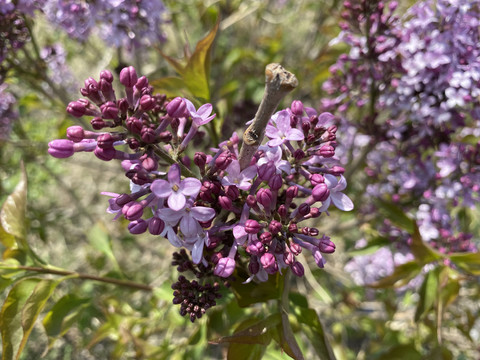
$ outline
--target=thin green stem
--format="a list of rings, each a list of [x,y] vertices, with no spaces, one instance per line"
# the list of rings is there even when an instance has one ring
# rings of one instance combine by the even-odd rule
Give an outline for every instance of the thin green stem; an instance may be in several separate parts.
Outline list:
[[[16,269],[40,273],[56,275],[69,276],[75,277],[84,280],[89,280],[111,284],[130,288],[140,290],[151,292],[153,291],[153,287],[143,284],[138,283],[131,281],[123,280],[112,278],[105,277],[65,270],[48,268],[46,267],[24,266],[17,266]]]

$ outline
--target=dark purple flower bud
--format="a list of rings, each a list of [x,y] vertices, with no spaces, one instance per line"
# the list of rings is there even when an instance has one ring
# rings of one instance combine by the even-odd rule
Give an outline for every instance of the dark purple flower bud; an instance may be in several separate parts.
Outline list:
[[[88,104],[88,101],[83,101],[79,100],[77,101],[73,101],[69,103],[66,110],[71,115],[78,118],[82,117],[86,112]]]
[[[128,229],[131,234],[139,234],[143,233],[147,230],[148,226],[148,222],[142,219],[137,219],[139,220],[135,220],[129,223],[128,228]]]
[[[302,264],[300,262],[296,261],[293,265],[290,266],[291,270],[292,270],[293,274],[299,277],[302,277],[304,274],[304,268]]]
[[[312,185],[315,186],[316,186],[325,182],[325,181],[324,177],[320,174],[312,174],[309,179]]]
[[[96,117],[92,119],[90,123],[91,123],[93,129],[96,130],[100,130],[108,126],[108,125],[103,119],[99,117]]]
[[[278,234],[282,229],[282,224],[279,222],[275,220],[272,220],[269,225],[269,231],[273,234]]]
[[[74,142],[78,142],[82,141],[85,137],[84,129],[80,126],[69,126],[71,127],[67,128],[67,132],[66,132],[68,139],[73,141]]]
[[[105,133],[98,136],[97,141],[97,146],[100,148],[105,149],[112,148],[115,140],[113,136],[109,133]]]
[[[100,79],[99,83],[99,87],[103,94],[105,98],[109,101],[115,101],[115,97],[113,87],[112,88],[112,83],[110,82],[105,79]]]
[[[122,213],[125,217],[126,219],[131,221],[140,219],[142,217],[144,209],[142,205],[134,201],[128,203],[122,207]]]
[[[297,233],[298,231],[298,225],[295,223],[290,223],[288,226],[288,231],[292,233]]]
[[[335,165],[327,172],[330,174],[331,174],[335,176],[339,176],[344,174],[345,170],[343,167]]]
[[[133,201],[132,197],[128,194],[124,193],[125,194],[121,194],[115,199],[115,203],[119,206],[122,207],[128,203]]]
[[[265,245],[270,245],[271,242],[273,238],[272,233],[268,231],[264,231],[260,236],[260,241]]]
[[[136,134],[141,134],[141,132],[143,128],[143,121],[135,117],[129,117],[126,121],[126,126],[129,131]]]
[[[293,114],[299,116],[301,116],[303,113],[303,104],[302,102],[298,100],[294,100],[291,105],[291,109]]]
[[[138,81],[138,77],[135,69],[133,66],[129,66],[122,69],[119,76],[121,84],[128,88],[132,88],[137,82]]]
[[[260,269],[260,265],[256,257],[254,256],[253,255],[250,261],[248,266],[249,272],[253,275],[257,274]]]
[[[84,85],[86,89],[98,90],[98,84],[96,80],[91,77],[90,77],[84,81]]]
[[[320,231],[316,228],[309,228],[308,235],[314,237],[318,236],[319,232]]]
[[[199,221],[199,225],[200,224],[202,228],[207,228],[211,227],[212,223],[214,219],[211,219],[207,221]]]
[[[229,197],[225,196],[219,196],[218,200],[221,207],[226,210],[231,210],[232,208],[232,201]]]
[[[305,158],[305,153],[304,151],[300,149],[296,149],[293,154],[294,158],[298,161],[299,160],[303,160],[301,159]]]
[[[283,180],[280,174],[275,174],[269,181],[268,186],[274,191],[278,190],[282,187],[283,183]]]
[[[287,251],[283,253],[283,259],[286,265],[292,265],[295,261],[295,257],[291,252]]]
[[[270,189],[262,188],[260,188],[257,193],[256,196],[257,200],[263,207],[269,211],[271,207],[273,199],[273,197],[272,193]]]
[[[137,139],[133,138],[128,138],[127,141],[127,143],[130,149],[135,150],[139,148],[140,147],[140,143]]]
[[[312,191],[312,196],[315,201],[324,201],[329,197],[330,193],[330,191],[325,183],[321,183],[317,185],[316,185]]]
[[[139,90],[140,90],[148,86],[148,80],[145,76],[141,76],[137,81],[135,85],[135,87]]]
[[[166,109],[168,115],[173,118],[180,118],[185,116],[187,111],[186,104],[185,100],[184,99],[180,97],[176,97],[176,98],[172,100],[167,104]]]
[[[321,157],[328,158],[333,157],[335,154],[335,149],[333,146],[329,145],[323,145],[316,153],[316,155],[323,156]]]
[[[258,169],[258,174],[259,178],[263,181],[267,181],[276,173],[276,169],[275,165],[273,161],[270,161],[266,163],[261,165]]]
[[[141,163],[142,167],[147,171],[154,171],[158,169],[158,164],[156,160],[153,158],[148,156],[144,158]]]
[[[335,252],[336,247],[334,243],[331,241],[329,237],[324,236],[324,237],[321,238],[318,246],[320,251],[324,253],[331,253]]]
[[[231,199],[232,200],[236,200],[239,196],[239,191],[237,187],[233,185],[231,185],[225,187],[225,195]]]
[[[298,187],[296,186],[291,186],[287,188],[286,193],[286,198],[289,199],[294,199],[298,194]]]
[[[152,110],[155,106],[155,100],[152,96],[148,95],[143,95],[140,100],[140,106],[143,111],[148,111]]]
[[[108,70],[102,70],[100,73],[100,77],[101,81],[102,79],[110,83],[114,82],[113,81],[113,77],[112,73]]]
[[[58,158],[66,158],[71,157],[74,153],[74,142],[70,140],[64,139],[58,139],[50,142],[49,141],[48,147],[49,145],[48,153],[52,156]]]
[[[94,153],[97,157],[98,158],[104,161],[109,161],[115,158],[116,152],[115,147],[101,148],[97,146],[97,147],[94,151]]]
[[[311,218],[315,218],[319,217],[321,213],[318,208],[315,207],[311,207],[310,214],[313,217]]]
[[[317,122],[318,124],[319,118],[317,116],[313,115],[311,116],[310,116],[309,120],[312,125],[312,126],[316,126]]]
[[[209,245],[206,247],[209,249],[213,249],[217,247],[221,242],[222,241],[221,237],[213,235],[212,235],[210,236],[209,237]]]
[[[277,211],[280,217],[285,218],[286,218],[286,217],[288,213],[288,211],[285,205],[284,206],[283,204],[278,207]]]
[[[265,249],[262,243],[263,242],[261,242],[257,240],[253,240],[249,242],[249,243],[246,250],[250,254],[259,256],[265,252]]]
[[[207,157],[205,153],[201,152],[196,152],[194,156],[194,164],[198,166],[199,168],[203,169],[206,163],[206,159]]]
[[[246,201],[247,205],[251,208],[255,207],[257,204],[257,202],[255,196],[250,194],[250,195],[247,196]]]
[[[260,261],[263,267],[268,274],[275,274],[278,270],[278,266],[274,255],[270,253],[266,253],[261,256]]]
[[[102,113],[102,117],[105,119],[116,119],[118,115],[119,110],[114,102],[110,101],[108,101],[100,106],[100,108]]]
[[[299,207],[298,210],[298,212],[301,216],[305,216],[309,214],[310,212],[310,205],[306,203],[302,203]]]
[[[301,229],[301,233],[305,235],[308,235],[309,233],[310,228],[309,227],[305,227]]]
[[[155,142],[156,138],[156,134],[154,129],[147,127],[143,127],[141,131],[141,140],[148,144],[153,143]]]
[[[224,257],[219,260],[214,270],[214,275],[226,278],[232,275],[235,268],[235,260],[232,258],[228,257]]]
[[[228,150],[223,152],[216,158],[215,163],[216,167],[220,169],[221,170],[225,170],[235,158],[233,154],[229,151]]]
[[[119,109],[122,114],[127,114],[127,113],[129,106],[128,102],[126,98],[121,98],[123,99],[118,100],[117,105]]]
[[[290,247],[290,251],[296,256],[298,256],[302,251],[302,247],[298,244],[292,242],[289,247]]]
[[[218,181],[213,180],[211,184],[212,184],[211,187],[212,192],[216,195],[219,195],[221,191],[222,187],[221,183]]]
[[[251,219],[248,219],[245,223],[245,231],[249,234],[256,234],[260,231],[261,227],[259,223],[255,220]]]
[[[311,124],[309,121],[303,121],[301,125],[302,130],[306,136],[310,130],[312,125]]]

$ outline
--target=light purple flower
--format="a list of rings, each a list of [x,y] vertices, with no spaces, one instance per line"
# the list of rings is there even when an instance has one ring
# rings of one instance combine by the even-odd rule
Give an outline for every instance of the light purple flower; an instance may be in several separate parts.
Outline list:
[[[211,120],[215,118],[216,114],[210,115],[213,109],[212,105],[208,103],[203,105],[197,110],[196,111],[195,107],[192,102],[187,99],[184,99],[187,105],[187,109],[194,123],[198,126],[204,125],[211,121]]]
[[[300,141],[304,139],[304,134],[298,129],[291,127],[290,122],[290,113],[286,110],[282,110],[273,116],[272,119],[276,126],[277,127],[268,124],[266,128],[265,135],[271,139],[267,143],[267,145],[272,147],[281,145],[286,141]]]
[[[205,222],[211,220],[216,214],[215,210],[211,208],[199,206],[192,206],[194,202],[190,201],[182,210],[175,210],[171,208],[158,209],[159,217],[170,224],[175,225],[180,221],[180,231],[186,238],[190,238],[197,234],[201,233],[203,230],[199,222]]]
[[[263,145],[259,147],[259,150],[264,151],[264,156],[259,159],[257,163],[258,167],[270,161],[272,161],[275,166],[277,174],[281,174],[282,171],[286,173],[287,175],[291,173],[291,168],[290,163],[286,160],[282,160],[282,150],[280,146],[271,147]]]
[[[253,165],[246,168],[242,171],[240,171],[240,165],[238,160],[233,160],[227,168],[226,171],[228,174],[222,178],[222,185],[226,186],[231,185],[236,185],[239,189],[244,190],[249,190],[251,186],[251,181],[257,173],[257,166]]]
[[[168,198],[167,202],[170,209],[177,211],[181,210],[186,205],[186,196],[196,197],[201,188],[201,182],[195,178],[185,178],[182,182],[180,176],[180,168],[178,164],[173,164],[170,168],[168,174],[168,181],[162,179],[156,180],[152,183],[151,188],[152,192],[159,198]]]
[[[324,201],[318,211],[325,212],[332,201],[338,209],[345,211],[351,211],[354,207],[353,203],[349,197],[342,192],[346,187],[347,184],[345,179],[342,174],[339,181],[335,176],[329,174],[325,174],[325,181],[330,191],[330,196]]]

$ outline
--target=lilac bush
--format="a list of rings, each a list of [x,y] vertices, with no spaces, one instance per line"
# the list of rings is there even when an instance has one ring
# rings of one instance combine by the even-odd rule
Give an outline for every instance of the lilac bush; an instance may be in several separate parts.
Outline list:
[[[211,104],[204,104],[197,108],[189,99],[181,98],[167,99],[165,95],[155,94],[146,76],[138,76],[134,67],[123,68],[119,77],[124,93],[122,98],[113,88],[113,75],[107,70],[101,72],[99,80],[88,78],[81,92],[84,97],[67,105],[67,112],[76,117],[90,116],[93,131],[75,125],[67,129],[67,139],[50,141],[48,152],[56,158],[69,158],[77,152],[90,152],[103,161],[120,160],[126,176],[130,181],[130,193],[103,192],[110,197],[108,211],[129,221],[128,229],[133,234],[149,233],[163,237],[181,251],[175,254],[173,263],[180,272],[191,270],[199,277],[218,279],[211,285],[201,285],[181,277],[174,286],[174,303],[191,304],[181,308],[182,315],[189,314],[191,320],[201,317],[207,308],[214,305],[218,287],[215,283],[230,280],[236,269],[244,266],[250,275],[242,281],[267,281],[269,276],[291,270],[296,276],[304,276],[304,267],[296,258],[304,250],[310,252],[317,265],[323,269],[325,262],[324,255],[335,252],[335,245],[327,235],[320,235],[317,228],[304,225],[305,221],[327,215],[331,204],[343,211],[353,210],[353,203],[343,192],[346,187],[343,168],[334,160],[337,128],[333,123],[333,114],[319,113],[295,100],[290,107],[274,114],[266,127],[267,143],[259,147],[243,169],[240,164],[239,136],[235,133],[227,140],[206,152],[189,152],[188,148],[194,139],[204,136],[202,128],[216,117]],[[197,302],[191,300],[192,292],[196,294]]]
[[[7,140],[11,131],[13,121],[15,121],[18,117],[18,112],[15,107],[16,103],[16,99],[8,90],[7,84],[1,84],[0,87],[0,141]]]

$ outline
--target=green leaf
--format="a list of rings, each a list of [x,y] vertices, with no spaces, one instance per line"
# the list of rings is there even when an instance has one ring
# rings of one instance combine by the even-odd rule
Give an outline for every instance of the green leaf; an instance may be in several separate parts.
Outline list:
[[[12,287],[0,311],[0,332],[2,339],[2,360],[11,360],[16,358],[23,336],[22,319],[22,310],[29,297],[32,293],[36,286],[41,280],[37,278],[27,278],[19,281]]]
[[[231,288],[237,300],[240,307],[247,307],[254,303],[263,302],[274,299],[278,299],[283,285],[283,279],[284,275],[276,274],[274,275],[270,275],[267,281],[263,282],[261,286],[253,282],[245,284],[243,282],[246,277],[240,276],[236,276],[236,281],[231,282]]]
[[[351,256],[357,256],[362,255],[371,254],[375,252],[381,248],[385,246],[391,245],[393,243],[388,238],[382,237],[377,237],[370,240],[369,240],[367,245],[362,248],[349,251],[348,250],[348,255]]]
[[[186,86],[182,78],[178,77],[175,77],[165,77],[157,79],[150,81],[150,83],[154,88],[156,92],[162,93],[171,98],[178,96],[187,97],[191,97],[192,95],[186,88]]]
[[[7,233],[4,229],[3,226],[0,226],[0,243],[2,243],[6,248],[10,248],[14,247],[16,243],[15,241],[15,237],[11,234]]]
[[[480,255],[479,251],[474,253],[455,253],[448,255],[448,258],[460,268],[468,273],[475,275],[480,275]]]
[[[228,360],[261,360],[264,355],[266,350],[266,346],[262,345],[254,344],[253,345],[249,344],[245,344],[231,343],[228,348],[227,357]]]
[[[305,325],[300,328],[305,334],[313,346],[319,359],[331,360],[336,359],[326,333],[316,311],[310,308],[306,308],[294,305],[292,308],[292,312],[296,317],[299,322]]]
[[[56,287],[64,278],[56,280],[46,279],[39,282],[25,303],[22,310],[22,317],[21,322],[23,330],[23,337],[17,353],[16,359],[18,359],[25,346],[29,336],[37,319]]]
[[[27,196],[27,178],[24,166],[22,165],[20,181],[15,188],[12,194],[9,195],[5,201],[0,212],[0,222],[4,232],[13,236],[20,240],[25,240],[26,236],[26,229],[25,220]],[[5,236],[2,231],[0,234],[3,244],[8,248],[15,245],[11,237]]]
[[[429,245],[423,241],[417,225],[414,221],[413,224],[414,230],[412,234],[412,241],[410,247],[412,253],[419,262],[423,264],[426,264],[436,260],[440,259],[444,256],[438,252]]]
[[[93,226],[87,234],[89,240],[91,245],[96,249],[100,251],[108,257],[112,262],[116,270],[120,271],[120,267],[113,253],[111,243],[111,239],[104,225],[99,222]]]
[[[434,270],[428,272],[423,282],[419,292],[419,301],[416,309],[415,316],[415,321],[418,322],[422,316],[432,309],[435,303],[437,297],[437,293],[439,285],[439,268],[435,268]]]
[[[61,298],[55,303],[50,311],[46,315],[43,320],[43,325],[45,329],[46,333],[49,338],[49,345],[47,350],[51,348],[57,338],[64,335],[72,325],[76,323],[78,318],[81,314],[91,299],[80,298],[72,294],[67,294]]]
[[[414,345],[410,344],[401,345],[397,345],[392,347],[385,352],[383,352],[379,359],[390,360],[402,360],[406,359],[411,360],[422,360],[422,355],[415,349]]]
[[[210,51],[219,27],[219,23],[218,20],[213,29],[202,39],[197,43],[196,47],[185,68],[182,76],[185,83],[194,96],[207,100],[210,100],[209,80],[210,72]]]
[[[397,266],[392,274],[377,281],[371,284],[366,285],[373,288],[401,287],[407,284],[407,283],[421,272],[423,265],[422,265],[415,261],[411,261],[398,266]]]
[[[414,220],[407,216],[403,210],[398,206],[386,201],[377,198],[377,202],[380,212],[396,226],[406,231],[410,234],[414,234],[413,233],[415,229],[415,225]]]

